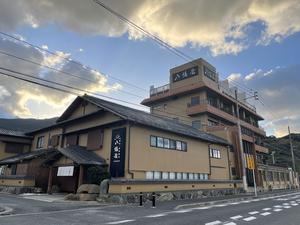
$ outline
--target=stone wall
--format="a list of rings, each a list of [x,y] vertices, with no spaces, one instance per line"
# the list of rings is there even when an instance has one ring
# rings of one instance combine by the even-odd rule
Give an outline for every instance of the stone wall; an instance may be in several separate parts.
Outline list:
[[[163,192],[155,193],[156,199],[156,201],[164,201],[179,200],[196,199],[200,199],[212,197],[231,195],[240,194],[238,193],[243,193],[243,190],[239,188],[240,189],[225,189],[205,190],[185,191]],[[139,194],[100,194],[100,196],[96,199],[100,202],[106,202],[122,204],[128,204],[139,203]],[[143,202],[150,201],[151,201],[152,197],[152,193],[143,193]]]

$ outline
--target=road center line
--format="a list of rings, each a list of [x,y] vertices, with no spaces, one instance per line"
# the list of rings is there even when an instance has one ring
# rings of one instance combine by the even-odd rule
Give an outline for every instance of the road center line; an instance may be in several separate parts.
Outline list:
[[[106,223],[112,225],[116,224],[120,224],[136,221],[134,220],[124,220],[120,221],[117,221]]]
[[[161,213],[163,214],[157,214],[145,216],[148,218],[153,218],[166,216],[168,214]]]

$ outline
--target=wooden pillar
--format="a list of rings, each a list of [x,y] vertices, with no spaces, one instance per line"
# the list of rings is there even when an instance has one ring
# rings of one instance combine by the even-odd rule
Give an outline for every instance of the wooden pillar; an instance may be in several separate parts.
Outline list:
[[[80,165],[79,170],[78,186],[79,188],[80,186],[83,182],[84,168],[84,166],[82,165]]]
[[[48,194],[52,194],[52,189],[53,175],[53,168],[54,167],[50,166],[49,171],[48,183],[47,192]]]

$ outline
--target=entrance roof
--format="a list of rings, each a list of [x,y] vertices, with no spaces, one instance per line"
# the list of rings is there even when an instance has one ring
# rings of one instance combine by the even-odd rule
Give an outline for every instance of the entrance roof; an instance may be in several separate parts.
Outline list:
[[[76,164],[83,165],[107,165],[104,159],[92,151],[80,146],[67,146],[69,147],[58,149],[57,151],[68,158],[75,162]]]

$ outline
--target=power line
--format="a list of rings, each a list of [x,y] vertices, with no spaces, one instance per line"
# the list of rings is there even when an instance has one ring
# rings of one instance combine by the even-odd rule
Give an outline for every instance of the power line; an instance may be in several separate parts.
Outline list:
[[[2,35],[10,38],[23,43],[32,47],[40,50],[40,51],[48,53],[55,56],[59,57],[64,60],[82,67],[83,69],[88,71],[93,70],[113,79],[120,82],[133,87],[140,90],[144,91],[148,93],[148,91],[147,90],[136,85],[130,83],[121,79],[104,73],[92,68],[89,66],[84,67],[83,64],[70,58],[56,53],[33,44],[29,42],[14,36],[9,34],[2,31],[0,31],[1,36]]]
[[[76,75],[73,74],[56,68],[45,65],[41,63],[36,62],[31,60],[20,57],[10,53],[6,52],[0,50],[0,54],[8,56],[16,59],[30,63],[31,63],[40,67],[43,67],[54,71],[60,73],[82,80],[87,81],[87,82],[99,85],[99,83],[95,80],[94,80],[87,78]],[[130,95],[143,99],[146,97],[138,95],[137,95],[133,93],[122,90],[117,90],[124,93]]]
[[[98,84],[98,83],[93,81],[93,80],[86,78],[81,77],[68,72],[57,69],[56,68],[41,64],[34,61],[17,56],[10,53],[4,52],[0,50],[0,54],[2,54],[11,57],[16,58],[16,59],[24,61],[28,63],[31,63],[38,66],[53,70],[54,71],[64,74],[68,76],[74,77],[82,80],[87,81],[91,83]],[[147,97],[137,95],[130,92],[124,91],[119,89],[115,91],[123,92],[130,95],[138,97],[142,99],[144,99]],[[180,109],[178,108],[169,106],[169,108]],[[187,117],[185,117],[189,119],[191,118]],[[33,78],[37,78],[35,77],[33,76]],[[179,116],[178,114],[175,115]],[[184,115],[180,116],[183,117],[183,116]],[[143,107],[145,107],[144,105]],[[23,74],[24,76],[24,73]]]
[[[64,87],[64,88],[73,89],[80,92],[86,93],[104,98],[132,105],[149,109],[149,108],[143,105],[138,104],[127,101],[122,100],[108,96],[85,90],[75,87],[68,85],[62,84],[58,82],[52,81],[35,76],[5,68],[4,67],[0,67],[1,70],[8,71],[8,72],[20,75],[27,77],[45,82],[56,85]],[[22,78],[9,74],[0,71],[0,74],[8,76],[10,76],[17,79],[20,78],[20,80],[29,82],[34,84],[43,86],[48,88],[52,88],[56,90],[62,90],[59,88],[55,87],[41,83],[34,81]],[[181,117],[190,119],[191,118],[185,116],[173,113],[167,113],[169,114]],[[71,94],[79,96],[77,92],[75,92],[71,91]],[[159,115],[161,116],[170,119],[171,117],[163,115]],[[190,121],[181,119],[179,120],[184,121],[190,123],[192,122]],[[156,111],[157,111],[165,113],[167,112],[160,110],[156,109]],[[70,90],[68,90],[62,89],[66,92]]]
[[[99,5],[110,13],[118,17],[118,18],[126,23],[140,32],[144,34],[153,40],[160,45],[164,47],[172,53],[189,62],[190,63],[197,65],[196,63],[190,62],[192,60],[193,62],[194,58],[179,50],[175,48],[169,44],[150,32],[146,30],[121,14],[114,10],[110,7],[106,5],[102,2],[98,0],[93,0],[95,3]],[[236,84],[236,86],[240,86],[241,89],[243,89],[240,85]],[[233,83],[237,83],[236,81],[232,81]],[[247,87],[247,89],[251,90],[252,89]]]

